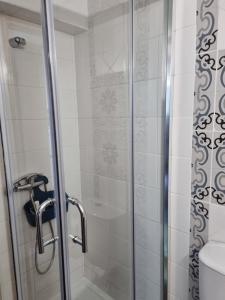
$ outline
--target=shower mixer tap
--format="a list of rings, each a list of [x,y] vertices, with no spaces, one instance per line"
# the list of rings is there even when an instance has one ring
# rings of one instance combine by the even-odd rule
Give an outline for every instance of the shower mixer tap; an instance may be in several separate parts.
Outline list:
[[[34,179],[39,176],[44,178],[44,175],[36,173],[31,173],[24,176],[20,177],[14,184],[13,188],[14,192],[25,191],[30,191],[35,187],[41,186],[46,184],[47,183],[43,180],[36,182],[35,183]]]
[[[45,200],[50,198],[53,204],[54,203],[53,199],[54,193],[48,191],[47,186],[48,182],[48,178],[42,174],[38,173],[31,173],[21,177],[14,183],[13,190],[15,192],[20,192],[25,191],[29,192],[30,198],[24,205],[24,210],[29,224],[34,227],[37,227],[36,231],[35,254],[35,267],[37,272],[41,275],[45,274],[49,271],[53,264],[55,255],[56,248],[55,243],[57,239],[55,235],[51,220],[54,218],[54,207],[48,211],[44,218],[44,222],[48,222],[51,234],[51,238],[47,241],[40,240],[42,237],[42,226],[37,226],[38,222],[40,222],[37,218],[37,215],[42,204],[41,219],[43,217],[43,213],[48,205],[42,205],[45,201]],[[40,265],[38,261],[38,252],[45,251],[40,248],[43,243],[43,247],[53,243],[51,258],[49,262],[45,268],[40,268]],[[44,191],[39,187],[44,186]],[[41,220],[42,225],[43,220]]]
[[[54,206],[56,201],[53,197],[54,197],[52,192],[52,197],[42,202],[40,202],[40,198],[34,197],[34,189],[38,188],[38,187],[43,185],[46,193],[47,193],[47,186],[48,181],[47,177],[41,174],[35,173],[31,173],[23,176],[17,180],[14,184],[14,192],[29,191],[34,213],[31,217],[34,217],[34,223],[32,226],[37,226],[37,245],[39,254],[43,254],[45,251],[45,247],[51,244],[56,244],[54,243],[58,240],[58,236],[54,236],[54,231],[52,236],[49,240],[45,241],[43,235],[43,226],[44,220],[43,222],[44,213],[49,209],[51,210],[50,206],[52,206],[54,211]],[[69,236],[75,244],[80,245],[83,253],[87,253],[87,220],[85,210],[81,203],[78,199],[66,196],[68,203],[74,206],[78,209],[80,215],[81,229],[81,238],[76,235],[69,234]],[[29,208],[29,217],[30,215],[30,206]]]

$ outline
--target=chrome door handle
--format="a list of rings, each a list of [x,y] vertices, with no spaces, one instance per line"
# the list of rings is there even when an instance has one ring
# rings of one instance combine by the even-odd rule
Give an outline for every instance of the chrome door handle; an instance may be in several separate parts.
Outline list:
[[[49,245],[50,244],[55,243],[58,239],[57,235],[49,240],[45,241],[44,242],[43,233],[43,228],[42,217],[43,213],[47,207],[54,204],[55,203],[55,199],[49,199],[42,203],[38,208],[36,214],[37,237],[37,239],[39,254],[43,254],[45,251],[45,247]],[[75,206],[76,206],[80,214],[81,222],[81,238],[75,235],[69,235],[73,242],[80,245],[82,248],[82,252],[85,253],[87,252],[87,220],[85,211],[81,203],[78,199],[72,198],[68,198],[69,203],[70,203]]]
[[[56,236],[46,241],[44,241],[43,234],[43,228],[42,217],[43,213],[45,210],[49,205],[53,205],[55,201],[55,199],[51,199],[44,201],[38,208],[36,213],[36,217],[37,235],[37,239],[39,254],[43,254],[45,251],[45,246],[47,246],[50,244],[55,243],[58,239],[58,237]]]
[[[87,252],[87,220],[86,213],[84,209],[80,200],[73,198],[69,197],[68,200],[72,205],[76,206],[80,214],[81,222],[81,240],[78,236],[74,235],[74,236],[70,234],[71,235],[69,235],[73,242],[80,245],[82,248],[82,252],[85,253]]]

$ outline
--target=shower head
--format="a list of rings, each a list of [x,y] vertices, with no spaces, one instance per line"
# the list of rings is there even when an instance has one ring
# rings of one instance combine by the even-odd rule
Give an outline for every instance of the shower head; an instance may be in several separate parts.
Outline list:
[[[26,44],[26,40],[24,38],[17,36],[9,39],[9,43],[12,48],[23,49]]]

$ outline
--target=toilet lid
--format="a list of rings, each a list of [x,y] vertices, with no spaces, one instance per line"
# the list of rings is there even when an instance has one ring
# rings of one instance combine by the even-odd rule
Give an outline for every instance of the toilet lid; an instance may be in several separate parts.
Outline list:
[[[208,242],[201,250],[199,253],[199,257],[200,261],[208,267],[215,271],[220,273],[223,275],[225,275],[225,243],[217,242]]]

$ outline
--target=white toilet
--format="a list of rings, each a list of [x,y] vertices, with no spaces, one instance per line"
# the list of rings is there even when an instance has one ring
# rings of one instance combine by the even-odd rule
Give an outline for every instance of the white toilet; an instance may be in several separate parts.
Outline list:
[[[201,250],[199,253],[199,282],[200,296],[200,300],[225,300],[225,243],[215,242],[208,242]]]

